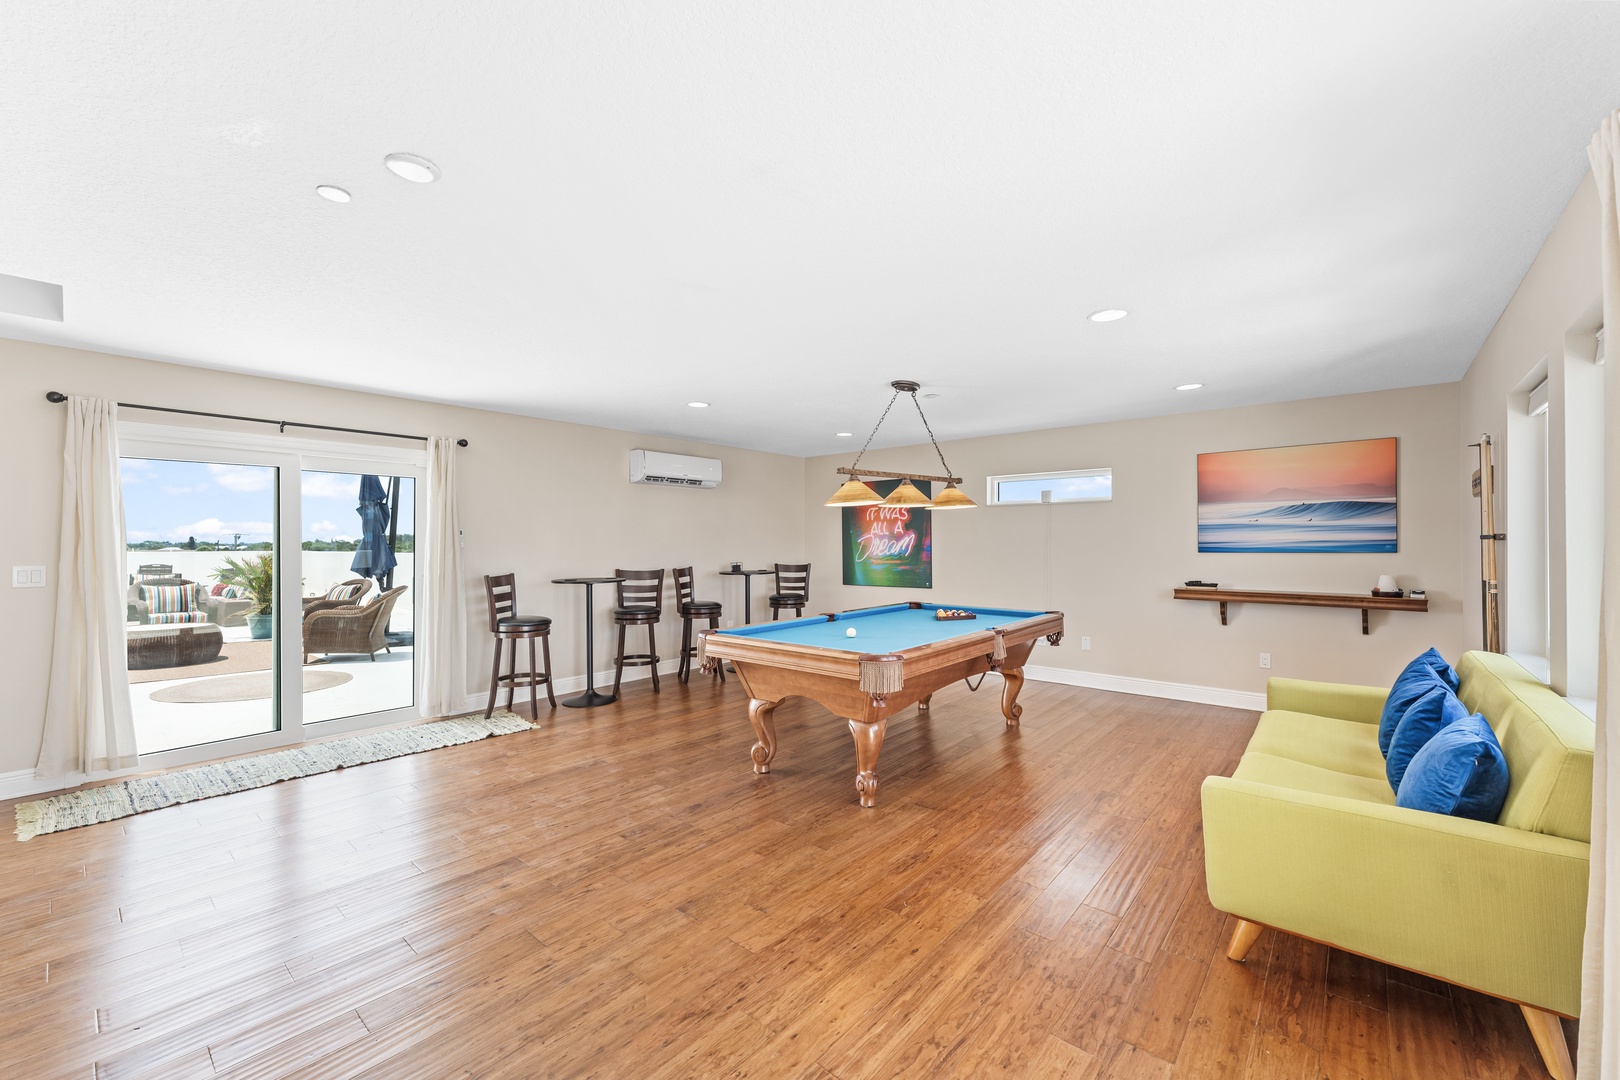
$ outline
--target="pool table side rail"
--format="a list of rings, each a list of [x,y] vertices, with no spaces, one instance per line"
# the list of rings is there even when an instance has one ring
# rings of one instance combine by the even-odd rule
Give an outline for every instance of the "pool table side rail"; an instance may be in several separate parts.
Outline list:
[[[942,609],[947,605],[918,601],[908,601],[854,608],[838,612],[823,612],[794,619],[734,627],[709,632],[722,633],[739,637],[768,636],[780,630],[802,625],[816,625],[909,610]],[[989,616],[1018,615],[1061,614],[1061,612],[1038,612],[1025,609],[969,605],[962,609]],[[940,621],[973,621],[969,619],[950,619]]]
[[[959,635],[891,653],[874,654],[777,641],[766,641],[722,631],[706,631],[700,635],[702,653],[706,658],[757,663],[769,666],[793,668],[807,673],[860,680],[863,665],[901,664],[907,676],[922,674],[958,662],[964,655],[994,655],[999,637],[1004,642],[1023,642],[1046,636],[1055,645],[1064,629],[1062,612],[1047,612],[986,630],[969,630]]]

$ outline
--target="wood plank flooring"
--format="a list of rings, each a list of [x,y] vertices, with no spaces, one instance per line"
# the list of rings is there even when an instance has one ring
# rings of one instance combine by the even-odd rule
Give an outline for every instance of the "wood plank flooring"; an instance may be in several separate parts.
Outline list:
[[[1221,1078],[1531,1078],[1545,1075],[1516,1007],[1269,931],[1242,965],[1223,958],[1231,921],[1211,909],[1204,889],[1198,787],[1205,774],[1230,772],[1253,727],[1255,714],[1029,682],[1022,729],[1004,729],[993,684],[975,696],[959,686],[935,694],[932,711],[892,721],[880,762],[879,807],[860,810],[853,787],[854,751],[843,723],[807,701],[779,709],[780,751],[769,777],[751,774],[745,700],[738,686],[665,680],[661,696],[637,682],[614,707],[542,712],[541,730],[350,769],[18,843],[0,839],[0,1076],[26,1078],[784,1077],[817,1080],[906,1077]]]

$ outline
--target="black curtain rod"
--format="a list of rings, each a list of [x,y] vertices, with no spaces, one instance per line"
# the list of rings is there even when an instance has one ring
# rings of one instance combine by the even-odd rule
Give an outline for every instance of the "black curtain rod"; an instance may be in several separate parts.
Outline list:
[[[238,415],[118,402],[120,408],[135,409],[276,425],[283,432],[290,427],[369,435],[426,442],[429,437],[363,429],[243,416]],[[64,403],[68,396],[56,391],[48,391],[45,398],[52,403]],[[469,444],[467,439],[458,439],[456,445],[466,448]]]

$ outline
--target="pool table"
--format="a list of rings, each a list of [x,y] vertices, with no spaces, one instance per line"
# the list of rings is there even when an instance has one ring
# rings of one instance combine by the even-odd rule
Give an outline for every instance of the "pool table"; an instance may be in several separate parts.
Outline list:
[[[1008,726],[1017,726],[1022,710],[1016,699],[1023,683],[1023,668],[1038,638],[1057,645],[1064,631],[1063,613],[981,607],[945,608],[941,605],[911,602],[707,632],[699,639],[705,667],[730,659],[750,697],[748,715],[757,738],[751,753],[755,773],[768,773],[777,748],[773,712],[787,696],[806,696],[847,720],[855,744],[857,764],[856,789],[862,807],[875,806],[878,783],[876,767],[888,719],[914,703],[926,711],[932,693],[956,680],[994,670],[1003,676],[1002,711]],[[970,613],[972,618],[941,620],[935,613],[942,610]]]

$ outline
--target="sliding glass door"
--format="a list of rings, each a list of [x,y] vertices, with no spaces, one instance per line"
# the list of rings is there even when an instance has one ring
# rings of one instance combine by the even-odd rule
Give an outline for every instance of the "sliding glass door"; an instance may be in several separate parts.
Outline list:
[[[285,564],[277,545],[277,497],[283,469],[274,464],[125,455],[121,467],[127,533],[125,579],[127,656],[138,751],[143,755],[279,732],[277,635],[274,614],[276,567]]]
[[[311,724],[412,707],[415,701],[414,631],[415,565],[415,477],[305,469],[302,475],[303,528],[300,554],[304,595],[301,627],[307,663],[304,680],[304,723]]]
[[[415,717],[415,505],[422,453],[132,424],[119,426],[128,549],[124,579],[132,707],[139,753],[159,766],[302,742],[306,738]]]

